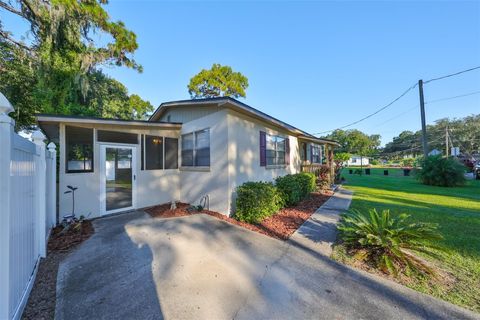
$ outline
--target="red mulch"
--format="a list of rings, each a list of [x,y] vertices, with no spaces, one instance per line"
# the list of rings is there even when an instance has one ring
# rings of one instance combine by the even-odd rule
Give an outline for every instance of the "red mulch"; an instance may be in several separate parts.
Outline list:
[[[177,202],[176,205],[177,208],[173,210],[170,209],[171,205],[170,203],[167,203],[149,208],[145,210],[149,215],[153,217],[164,218],[178,217],[190,215],[191,213],[187,210],[190,206],[191,205],[185,203]]]
[[[311,193],[309,197],[299,203],[295,206],[281,209],[278,213],[266,219],[259,224],[250,224],[245,222],[241,222],[235,219],[213,211],[204,210],[200,212],[193,211],[191,212],[188,211],[189,205],[184,203],[177,203],[177,209],[170,211],[170,203],[153,207],[146,210],[152,217],[159,217],[161,218],[185,216],[198,213],[204,213],[228,222],[245,228],[253,231],[258,232],[277,239],[285,240],[289,238],[322,204],[328,200],[333,193],[329,191]]]
[[[60,226],[55,227],[51,232],[47,248],[47,257],[41,259],[34,285],[23,313],[22,319],[54,319],[56,299],[56,286],[58,267],[61,262],[76,246],[90,237],[95,232],[92,223],[88,220],[84,220],[79,228],[70,228],[67,232],[61,233],[64,227]]]
[[[91,221],[87,220],[83,220],[80,227],[72,227],[62,234],[63,226],[58,226],[52,229],[49,240],[48,245],[48,251],[68,251],[75,246],[89,238],[93,234],[94,230]]]

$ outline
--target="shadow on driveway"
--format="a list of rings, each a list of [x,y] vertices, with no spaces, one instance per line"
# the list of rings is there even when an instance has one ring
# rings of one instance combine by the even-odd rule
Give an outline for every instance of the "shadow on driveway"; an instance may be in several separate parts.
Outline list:
[[[197,215],[179,218],[163,219],[153,219],[140,212],[95,221],[96,233],[67,258],[60,267],[57,289],[57,319],[121,319],[159,319],[164,317],[174,319],[329,319],[333,318],[354,319],[432,319],[477,318],[476,314],[393,283],[339,264],[295,242],[282,242],[227,223],[206,215]]]

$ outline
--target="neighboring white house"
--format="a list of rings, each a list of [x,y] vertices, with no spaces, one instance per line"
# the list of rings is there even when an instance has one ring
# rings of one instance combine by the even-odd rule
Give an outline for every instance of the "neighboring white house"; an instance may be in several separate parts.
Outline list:
[[[363,157],[355,155],[354,156],[353,154],[347,162],[347,166],[367,166],[370,164],[369,159],[368,157]]]
[[[303,164],[332,164],[334,141],[318,138],[234,99],[225,97],[163,103],[147,121],[131,120],[133,121],[50,115],[37,115],[37,122],[50,140],[60,144],[59,193],[59,212],[61,216],[71,213],[71,196],[62,194],[68,185],[78,187],[76,194],[76,213],[96,217],[112,213],[143,208],[175,200],[195,204],[206,198],[210,209],[228,215],[235,211],[235,188],[247,181],[270,181],[281,175],[300,172]]]

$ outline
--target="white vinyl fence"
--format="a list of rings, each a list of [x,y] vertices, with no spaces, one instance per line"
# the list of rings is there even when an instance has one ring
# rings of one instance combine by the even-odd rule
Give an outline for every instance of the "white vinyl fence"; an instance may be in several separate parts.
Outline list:
[[[0,319],[16,319],[20,318],[33,284],[38,266],[39,258],[46,256],[46,245],[49,232],[51,228],[56,222],[56,153],[54,143],[49,144],[47,151],[44,142],[45,137],[39,130],[32,134],[33,143],[14,132],[14,120],[7,115],[8,109],[0,109]],[[4,98],[0,93],[0,101]]]

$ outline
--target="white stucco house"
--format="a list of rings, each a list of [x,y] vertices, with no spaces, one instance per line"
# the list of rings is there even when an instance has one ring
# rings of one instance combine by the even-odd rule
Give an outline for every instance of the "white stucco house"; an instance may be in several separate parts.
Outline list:
[[[370,165],[369,158],[367,157],[363,157],[355,155],[352,155],[348,161],[347,162],[347,166],[366,166]]]
[[[324,164],[331,163],[336,142],[318,138],[232,98],[214,98],[168,102],[161,104],[148,121],[130,120],[121,120],[41,114],[37,116],[37,122],[49,140],[58,143],[60,156],[59,171],[59,213],[60,217],[71,213],[71,194],[63,195],[68,185],[76,187],[76,214],[90,215],[91,218],[118,212],[144,208],[176,200],[197,205],[204,197],[210,209],[228,215],[235,211],[235,188],[247,181],[270,181],[279,176],[302,171],[302,165]]]

